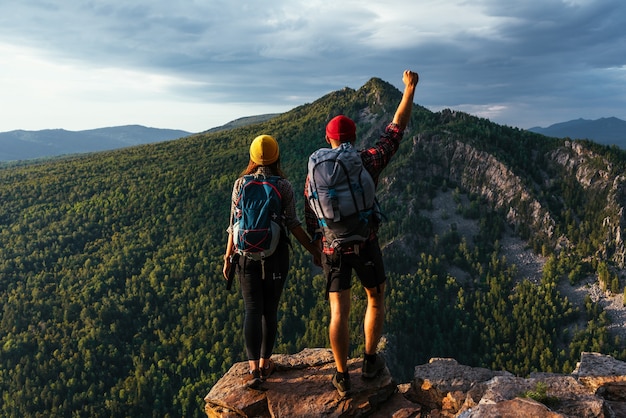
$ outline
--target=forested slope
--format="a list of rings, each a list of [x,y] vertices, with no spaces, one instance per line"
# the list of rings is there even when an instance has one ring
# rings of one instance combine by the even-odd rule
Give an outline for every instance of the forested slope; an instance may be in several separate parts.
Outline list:
[[[241,331],[243,308],[237,285],[228,293],[221,272],[232,183],[247,163],[249,142],[258,134],[269,133],[279,139],[283,168],[296,188],[300,214],[307,156],[324,143],[324,124],[339,112],[357,119],[360,144],[371,143],[393,115],[401,93],[381,80],[373,79],[358,90],[342,89],[263,123],[156,144],[46,162],[0,168],[0,363],[1,416],[202,416],[202,396],[233,363],[245,359]],[[524,375],[534,370],[570,372],[583,349],[626,358],[625,345],[606,333],[607,316],[591,300],[583,311],[575,308],[555,291],[555,282],[580,279],[569,274],[577,268],[580,276],[606,270],[609,283],[617,279],[615,291],[623,291],[614,256],[620,249],[608,246],[600,224],[605,218],[620,231],[620,218],[596,200],[610,201],[611,186],[588,189],[564,175],[571,166],[555,164],[547,157],[562,150],[565,143],[451,111],[434,113],[416,105],[406,140],[380,184],[381,200],[387,219],[380,232],[389,273],[386,350],[399,380],[407,378],[402,373],[434,356],[451,356],[468,365],[480,365]],[[281,306],[277,352],[292,353],[307,347],[327,346],[328,309],[321,277],[295,240],[291,271]],[[505,224],[511,224],[536,249],[551,258],[539,286],[526,281],[514,286],[513,269],[501,256],[497,244]],[[434,236],[428,220],[421,215],[438,192],[453,189],[471,203],[453,208],[478,221],[481,232],[469,243],[451,228],[445,236]],[[501,164],[532,198],[506,201],[520,216],[516,218],[490,197],[488,183],[478,184],[484,176],[459,175],[461,167],[491,166]],[[605,181],[613,185],[624,166],[624,155],[588,142],[579,145],[596,156],[596,171],[608,170]],[[355,286],[353,305],[353,356],[361,355],[363,293]],[[550,220],[551,231],[539,230],[541,224],[526,223],[527,201],[536,201]],[[461,284],[446,272],[453,265],[466,271],[471,279]],[[464,148],[470,151],[477,159],[460,158]],[[572,327],[581,320],[585,328]]]

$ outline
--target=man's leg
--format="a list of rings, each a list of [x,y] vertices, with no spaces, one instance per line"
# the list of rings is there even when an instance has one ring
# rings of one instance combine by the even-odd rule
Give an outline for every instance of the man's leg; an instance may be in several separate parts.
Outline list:
[[[372,288],[365,288],[367,296],[367,306],[364,321],[365,349],[365,354],[371,355],[376,354],[376,350],[382,334],[385,314],[384,295],[384,290],[385,282],[379,285],[380,291],[376,287]]]
[[[348,327],[350,308],[350,289],[346,289],[338,292],[330,292],[329,295],[331,318],[329,328],[329,334],[331,346],[336,365],[337,371],[341,373],[347,372],[347,361],[349,349],[349,331]]]

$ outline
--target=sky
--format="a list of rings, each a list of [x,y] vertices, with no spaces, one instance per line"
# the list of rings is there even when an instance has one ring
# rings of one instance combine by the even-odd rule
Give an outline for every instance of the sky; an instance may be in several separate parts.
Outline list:
[[[80,130],[136,124],[151,127],[200,132],[246,116],[285,112],[345,87],[357,89],[376,76],[402,90],[402,72],[407,68],[421,75],[414,102],[436,112],[446,108],[463,111],[505,125],[527,129],[577,119],[626,118],[626,0],[360,0],[356,1],[284,0],[27,0],[0,2],[0,131],[53,129]]]

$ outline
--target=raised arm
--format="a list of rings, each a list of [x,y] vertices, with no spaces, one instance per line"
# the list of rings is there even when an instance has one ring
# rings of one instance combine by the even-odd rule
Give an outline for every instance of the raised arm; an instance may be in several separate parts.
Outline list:
[[[416,73],[406,69],[403,74],[403,82],[405,86],[402,99],[398,107],[394,116],[393,122],[399,126],[401,131],[404,131],[409,123],[413,105],[414,95],[416,86],[419,80],[419,75]]]

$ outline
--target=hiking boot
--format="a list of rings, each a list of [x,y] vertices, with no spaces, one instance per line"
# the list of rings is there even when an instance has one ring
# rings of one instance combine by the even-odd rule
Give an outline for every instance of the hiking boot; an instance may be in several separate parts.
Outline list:
[[[368,379],[374,378],[380,374],[386,367],[385,359],[380,355],[376,355],[376,359],[375,362],[370,362],[364,359],[362,369],[362,377]]]
[[[261,371],[258,369],[254,370],[249,371],[248,375],[244,378],[244,384],[247,388],[254,389],[258,389],[262,383],[263,382],[261,378]]]
[[[350,379],[348,373],[342,373],[336,372],[333,377],[332,382],[333,386],[338,390],[339,395],[343,397],[347,395],[351,389]]]
[[[275,370],[276,366],[274,362],[270,359],[268,359],[268,364],[261,368],[261,380],[264,381],[272,375]]]

